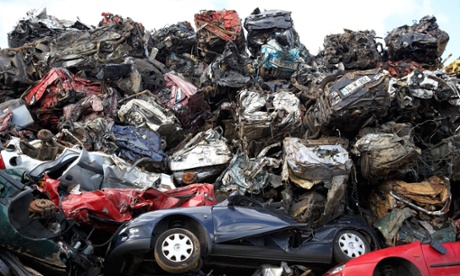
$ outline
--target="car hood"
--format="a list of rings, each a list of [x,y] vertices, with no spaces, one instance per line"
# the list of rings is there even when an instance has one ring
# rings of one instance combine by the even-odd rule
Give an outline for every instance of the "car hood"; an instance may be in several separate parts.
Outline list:
[[[306,228],[308,224],[299,223],[286,216],[276,213],[264,208],[254,208],[235,206],[234,207],[222,208],[218,206],[213,206],[213,219],[215,234],[215,243],[221,243],[246,237],[251,237],[263,234],[280,231],[285,229],[300,228]]]

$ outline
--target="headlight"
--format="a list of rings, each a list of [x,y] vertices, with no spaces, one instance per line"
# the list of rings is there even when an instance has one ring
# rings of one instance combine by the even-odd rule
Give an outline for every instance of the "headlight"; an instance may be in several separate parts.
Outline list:
[[[121,231],[120,232],[119,237],[119,241],[122,242],[129,240],[144,238],[150,238],[152,234],[149,227],[134,227],[130,228],[126,228]]]
[[[338,273],[344,269],[345,268],[345,264],[344,264],[337,266],[333,268],[333,269],[329,271],[329,274],[332,275],[336,273]]]

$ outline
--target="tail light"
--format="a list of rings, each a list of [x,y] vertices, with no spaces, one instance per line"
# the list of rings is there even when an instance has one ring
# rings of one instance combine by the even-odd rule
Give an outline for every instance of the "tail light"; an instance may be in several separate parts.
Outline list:
[[[4,163],[2,155],[0,153],[0,169],[3,170],[6,168]]]

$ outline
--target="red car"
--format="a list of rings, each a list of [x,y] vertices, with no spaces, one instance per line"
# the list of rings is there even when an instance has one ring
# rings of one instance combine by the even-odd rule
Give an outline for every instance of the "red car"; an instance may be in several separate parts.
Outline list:
[[[454,242],[447,242],[441,243],[434,240],[425,242],[416,241],[410,244],[392,247],[374,251],[363,255],[341,264],[329,270],[324,276],[347,276],[351,275],[368,276],[390,276],[402,275],[407,276],[444,275],[460,275],[460,241]]]

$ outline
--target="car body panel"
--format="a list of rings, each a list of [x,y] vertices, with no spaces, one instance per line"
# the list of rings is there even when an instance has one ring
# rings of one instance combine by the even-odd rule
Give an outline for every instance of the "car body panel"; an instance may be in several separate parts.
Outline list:
[[[230,207],[224,206],[215,206],[212,210],[214,226],[215,238],[215,243],[221,243],[226,241],[233,240],[243,237],[247,237],[284,229],[293,228],[296,226],[296,222],[281,216],[274,216],[274,213],[264,208],[247,208],[239,206],[234,206]]]
[[[458,275],[460,270],[460,241],[441,243],[447,251],[443,254],[434,249],[428,242],[415,241],[409,244],[391,247],[364,254],[345,263],[345,267],[340,272],[332,273],[335,268],[328,271],[324,276],[347,276],[351,275],[370,276],[374,276],[374,271],[379,263],[390,258],[393,260],[398,259],[403,259],[413,264],[422,275],[427,275],[431,276],[440,275]]]
[[[431,276],[432,275],[456,275],[460,274],[460,242],[450,242],[442,244],[447,250],[445,254],[441,254],[438,252],[428,244],[424,244],[421,246],[426,263],[426,266]]]

